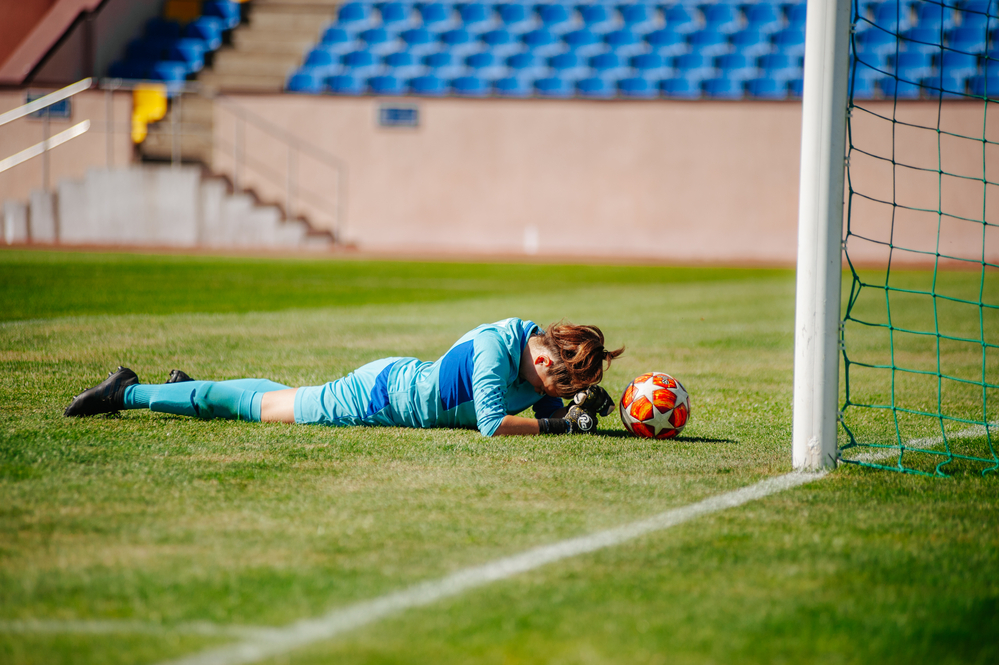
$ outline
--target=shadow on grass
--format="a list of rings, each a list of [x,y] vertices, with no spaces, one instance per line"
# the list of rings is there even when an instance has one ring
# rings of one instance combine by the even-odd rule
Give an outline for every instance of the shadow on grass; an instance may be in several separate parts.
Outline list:
[[[719,439],[700,437],[689,437],[681,436],[673,439],[664,439],[663,441],[669,440],[681,443],[737,443],[737,440],[727,439]],[[593,435],[611,438],[639,438],[628,432],[620,430],[599,430]]]

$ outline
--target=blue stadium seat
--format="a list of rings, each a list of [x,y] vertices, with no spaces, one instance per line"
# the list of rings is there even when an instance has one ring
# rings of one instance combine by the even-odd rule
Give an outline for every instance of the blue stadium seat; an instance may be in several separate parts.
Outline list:
[[[944,51],[939,61],[938,65],[943,75],[947,75],[962,78],[966,78],[978,74],[978,57],[972,54],[949,51]]]
[[[625,76],[630,73],[625,59],[613,52],[606,52],[590,57],[588,63],[597,75],[604,78],[616,80]]]
[[[958,27],[970,30],[977,30],[983,35],[999,27],[999,18],[996,17],[999,6],[993,4],[991,10],[988,9],[987,4],[975,3],[965,3],[963,7],[956,11]]]
[[[427,68],[414,54],[407,50],[402,50],[384,56],[382,63],[389,71],[395,77],[402,80],[407,80],[427,73]]]
[[[418,76],[413,78],[408,81],[408,89],[410,93],[423,96],[442,96],[446,94],[448,90],[448,86],[445,80],[433,74],[426,74],[428,75]]]
[[[599,76],[595,76],[582,79],[576,82],[575,86],[577,94],[582,97],[606,99],[613,98],[616,94],[616,87],[611,82],[604,78]]]
[[[503,60],[492,53],[488,51],[482,51],[465,57],[465,64],[469,69],[473,71],[475,76],[489,81],[498,79],[508,75],[509,71]]]
[[[447,80],[467,74],[467,69],[461,57],[447,50],[443,50],[425,55],[422,59],[423,64],[432,70],[432,74],[443,80]]]
[[[425,2],[418,5],[419,11],[422,21],[424,27],[430,29],[440,32],[456,27],[457,23],[454,16],[454,6],[440,2]]]
[[[202,4],[202,15],[217,17],[222,21],[225,29],[232,29],[239,25],[241,18],[241,12],[239,4],[230,0],[205,0]]]
[[[337,72],[341,65],[341,54],[335,52],[321,44],[318,45],[308,53],[303,64],[303,70],[307,69],[322,73],[325,78]]]
[[[725,34],[712,29],[706,29],[691,33],[687,37],[687,41],[692,51],[711,57],[723,54],[731,51],[732,47]]]
[[[587,29],[599,35],[608,32],[617,28],[617,23],[608,5],[600,2],[596,2],[592,4],[582,4],[576,7]]]
[[[907,51],[920,51],[930,53],[934,53],[939,52],[944,41],[944,35],[939,28],[932,28],[916,27],[905,31],[902,36],[903,41],[901,46]]]
[[[521,35],[521,40],[525,47],[537,54],[543,56],[552,55],[559,52],[564,49],[564,45],[556,35],[546,28],[537,28]]]
[[[607,48],[602,39],[601,36],[586,27],[569,32],[561,36],[570,49],[583,56],[592,55],[601,52]]]
[[[659,84],[659,88],[661,95],[667,97],[687,99],[696,99],[701,97],[702,93],[700,85],[700,79],[692,79],[681,76],[662,80]]]
[[[869,55],[879,56],[875,59],[879,62],[885,61],[888,54],[894,53],[900,48],[900,44],[897,38],[894,34],[888,33],[878,28],[872,28],[861,33],[855,37],[856,50],[858,55]],[[874,59],[868,58],[868,61],[874,63]]]
[[[127,46],[125,55],[127,60],[132,60],[152,62],[159,60],[163,58],[166,45],[171,44],[174,38],[156,37],[144,37],[136,39],[130,41]]]
[[[854,99],[872,99],[877,97],[877,90],[876,79],[872,78],[855,78],[850,81],[850,91]]]
[[[659,97],[659,90],[653,81],[642,76],[634,76],[621,79],[617,81],[617,90],[622,97],[645,99],[650,99]]]
[[[642,2],[635,2],[631,3],[618,5],[618,10],[625,26],[629,28],[632,32],[639,35],[643,35],[658,29],[661,27],[661,21],[658,15],[658,11],[654,5],[646,4]]]
[[[788,80],[787,84],[788,86],[789,96],[799,98],[803,96],[803,92],[804,82],[802,77]]]
[[[382,68],[381,59],[368,50],[360,49],[341,56],[341,61],[347,72],[364,79],[379,73]]]
[[[328,90],[334,94],[351,95],[360,95],[364,93],[366,89],[365,79],[356,75],[349,73],[344,73],[329,77],[326,82]]]
[[[961,98],[966,96],[967,82],[975,77],[968,79],[950,76],[937,72],[930,76],[925,78],[921,81],[924,96],[931,98]]]
[[[497,5],[497,12],[506,29],[516,34],[518,34],[529,31],[538,27],[540,23],[532,13],[527,5],[517,2],[507,2]]]
[[[905,51],[889,57],[889,63],[894,72],[895,76],[905,81],[917,83],[922,79],[931,75],[933,68],[931,54],[918,51]]]
[[[158,61],[151,64],[148,71],[148,78],[155,81],[162,81],[168,83],[180,83],[184,81],[188,73],[183,63],[167,61]]]
[[[400,36],[414,54],[424,54],[434,52],[440,49],[440,44],[437,38],[437,35],[424,27],[418,27],[409,29],[402,32]]]
[[[797,28],[789,28],[773,33],[772,42],[776,50],[790,55],[803,56],[805,48],[805,31]]]
[[[557,76],[549,76],[541,78],[535,80],[533,86],[537,95],[545,97],[564,98],[573,97],[575,90],[573,82],[567,81]]]
[[[851,64],[849,76],[865,82],[865,88],[869,87],[873,88],[880,79],[888,73],[888,67],[886,63],[870,63],[861,58],[857,58]],[[870,86],[866,85],[868,82]]]
[[[216,17],[211,17],[201,16],[188,24],[185,28],[183,32],[184,37],[198,39],[206,43],[207,50],[212,51],[216,50],[222,45],[222,40],[223,26],[221,20]]]
[[[481,97],[487,96],[490,92],[490,86],[485,78],[473,75],[467,75],[455,78],[451,82],[451,88],[452,92],[460,96]]]
[[[919,28],[938,31],[942,28],[945,32],[956,27],[956,20],[953,8],[954,0],[934,0],[917,3],[915,7],[917,19],[916,24]]]
[[[784,26],[782,13],[779,4],[773,2],[761,1],[741,6],[746,20],[745,30],[752,30],[767,34],[778,31]]]
[[[950,31],[947,36],[947,41],[950,48],[960,52],[979,54],[984,53],[987,49],[987,34],[984,28],[977,28],[973,27],[969,28],[962,26]]]
[[[332,52],[339,53],[345,53],[357,49],[357,42],[355,33],[344,28],[334,25],[324,32],[320,43],[326,47]]]
[[[494,7],[491,3],[481,2],[470,2],[460,5],[458,9],[464,28],[469,31],[476,34],[480,34],[499,27]]]
[[[766,77],[762,78],[750,79],[745,82],[745,91],[748,96],[763,99],[787,99],[788,93],[786,81],[779,81]]]
[[[573,17],[568,6],[557,3],[544,3],[536,5],[536,12],[544,27],[556,34],[564,34],[579,26],[574,25]]]
[[[343,28],[359,31],[375,24],[375,20],[372,5],[364,2],[350,1],[341,5],[338,10],[336,25]]]
[[[109,66],[108,75],[113,78],[118,78],[131,80],[136,79],[146,79],[150,61],[123,60],[114,62]]]
[[[364,43],[363,48],[377,54],[386,54],[398,50],[400,46],[399,41],[394,34],[382,27],[373,27],[365,30],[359,33],[359,37]]]
[[[756,59],[737,53],[731,53],[716,57],[714,63],[715,67],[720,71],[720,77],[729,79],[735,81],[741,81],[756,78],[761,74],[756,65]]]
[[[801,78],[803,74],[803,69],[799,57],[791,56],[781,53],[771,53],[758,58],[756,64],[770,78],[777,81],[786,81],[797,78]]]
[[[701,80],[714,77],[716,72],[713,63],[713,58],[697,51],[672,58],[672,66],[677,72],[677,76],[691,80]]]
[[[732,34],[729,39],[734,51],[750,57],[758,57],[772,51],[772,46],[768,33],[758,29],[750,28]]]
[[[325,83],[325,75],[313,69],[303,67],[295,72],[288,80],[286,86],[286,90],[290,92],[301,92],[313,94],[318,94],[324,91]]]
[[[664,57],[668,57],[682,54],[687,52],[690,48],[686,41],[685,35],[668,27],[654,31],[645,35],[645,40],[651,49]]]
[[[705,20],[705,29],[710,29],[725,34],[730,34],[739,30],[742,26],[737,6],[726,2],[713,2],[700,5],[700,9]]]
[[[509,31],[504,28],[499,28],[487,32],[480,35],[480,39],[491,51],[500,56],[515,53],[524,49],[523,44]]]
[[[897,33],[901,32],[913,27],[912,16],[911,3],[907,2],[900,2],[893,0],[888,0],[874,7],[872,19],[874,24],[886,31]]]
[[[741,99],[745,96],[742,80],[733,80],[726,77],[719,77],[717,78],[706,79],[701,82],[702,91],[707,98],[736,100]]]
[[[154,18],[149,20],[146,24],[144,33],[146,37],[159,37],[175,39],[181,37],[181,27],[179,23],[175,21],[159,18]]]
[[[807,15],[807,2],[803,1],[789,4],[785,7],[785,13],[788,24],[788,28],[797,29],[804,31]]]
[[[533,89],[530,83],[526,78],[518,76],[507,76],[493,82],[493,89],[494,93],[500,96],[521,98],[531,96]]]
[[[173,41],[166,49],[165,56],[167,60],[183,62],[185,65],[189,74],[199,71],[203,68],[205,63],[206,47],[205,43],[200,40],[185,38],[181,38]]]
[[[440,35],[440,40],[443,46],[449,50],[457,54],[470,54],[481,50],[483,47],[482,43],[469,31],[463,27],[459,27],[447,31]]]
[[[999,76],[992,75],[988,76],[979,75],[973,77],[968,81],[969,85],[968,90],[970,94],[978,97],[992,99],[999,99]]]
[[[900,80],[893,77],[886,77],[880,80],[880,86],[882,93],[886,98],[909,99],[918,99],[921,94],[921,88],[919,84]]]
[[[382,26],[392,32],[397,34],[416,25],[413,13],[414,9],[412,4],[407,2],[401,2],[393,0],[376,5],[379,11]]]
[[[407,90],[405,82],[394,75],[390,74],[381,74],[367,78],[368,89],[372,93],[381,95],[400,96],[405,94]]]
[[[629,59],[629,65],[639,73],[647,78],[654,79],[660,79],[672,76],[673,71],[666,59],[661,55],[654,52],[640,54],[633,56]]]
[[[534,78],[542,76],[547,73],[547,64],[544,58],[537,54],[530,52],[522,52],[511,55],[506,58],[506,64],[512,71],[512,75],[522,78]]]
[[[609,32],[604,35],[604,41],[610,49],[622,56],[625,57],[645,51],[648,47],[642,37],[634,32],[629,28],[625,27],[620,29]]]
[[[666,27],[673,31],[681,34],[685,34],[696,31],[700,28],[700,21],[696,13],[691,6],[678,2],[675,4],[666,5],[663,9]]]
[[[547,58],[548,65],[559,77],[569,81],[573,81],[584,78],[590,74],[590,69],[582,57],[571,51],[567,51]]]

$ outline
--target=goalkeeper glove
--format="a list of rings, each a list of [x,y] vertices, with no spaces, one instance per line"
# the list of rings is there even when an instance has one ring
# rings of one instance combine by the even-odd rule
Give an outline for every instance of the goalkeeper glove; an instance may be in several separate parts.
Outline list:
[[[595,432],[597,423],[596,417],[577,405],[571,405],[565,418],[538,419],[539,429],[541,434],[586,433]]]
[[[576,394],[573,399],[573,404],[581,408],[591,414],[595,419],[597,415],[606,416],[610,414],[615,407],[615,403],[606,390],[597,385],[592,385],[585,390]]]

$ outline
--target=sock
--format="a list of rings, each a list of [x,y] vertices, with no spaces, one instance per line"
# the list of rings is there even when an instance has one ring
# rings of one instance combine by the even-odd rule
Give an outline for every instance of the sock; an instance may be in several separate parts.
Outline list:
[[[281,385],[265,380],[245,379],[225,382],[195,381],[168,384],[134,385],[125,389],[124,404],[126,409],[148,408],[153,411],[208,419],[219,418],[260,422],[260,408],[263,392],[244,389],[238,385],[258,385],[261,380],[272,386]]]

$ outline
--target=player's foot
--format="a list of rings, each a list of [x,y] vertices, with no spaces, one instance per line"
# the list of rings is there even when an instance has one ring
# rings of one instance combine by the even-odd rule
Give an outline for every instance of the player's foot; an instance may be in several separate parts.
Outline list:
[[[191,377],[181,370],[177,369],[171,369],[168,380],[164,383],[174,383],[194,381]]]
[[[140,383],[137,376],[131,369],[119,366],[115,372],[110,372],[108,378],[99,384],[84,391],[75,397],[71,403],[64,411],[64,416],[86,416],[109,413],[114,413],[124,408],[124,394],[126,387]]]

